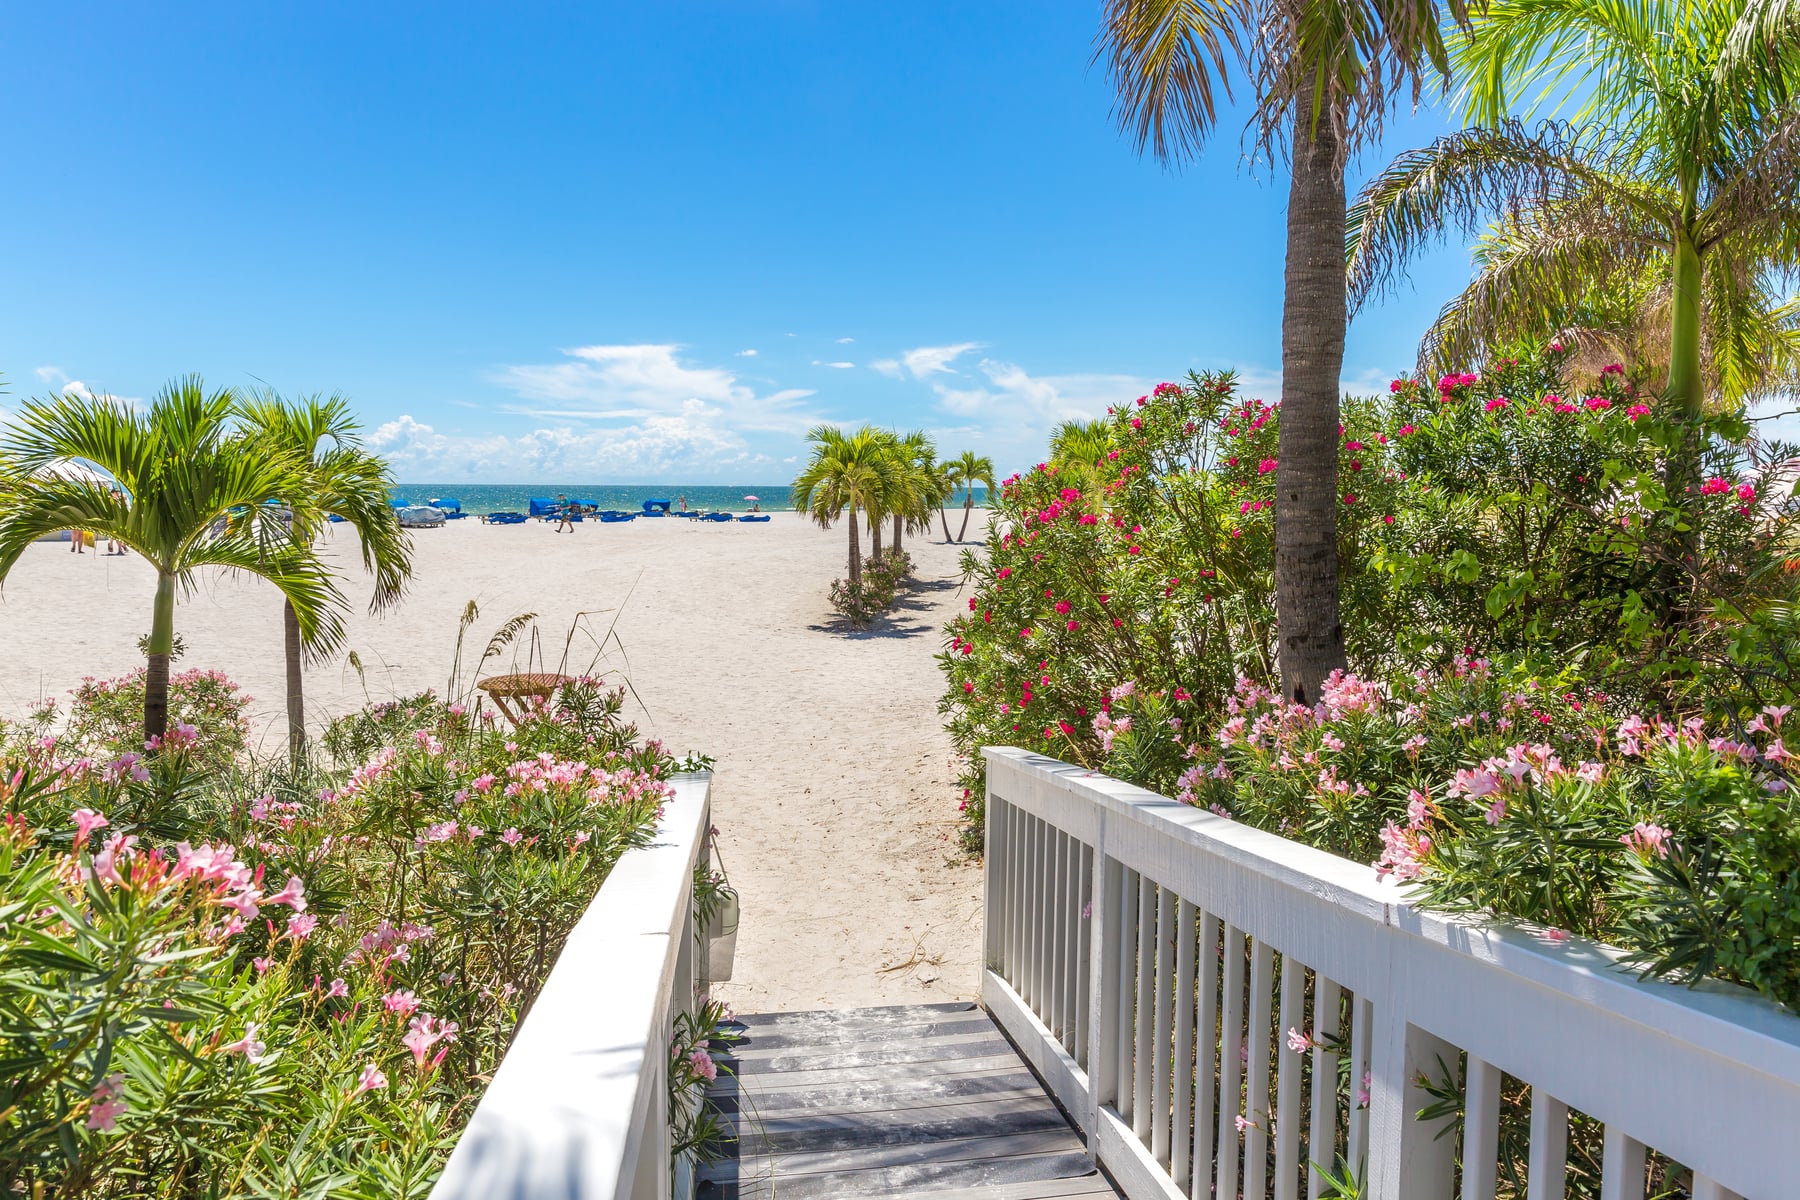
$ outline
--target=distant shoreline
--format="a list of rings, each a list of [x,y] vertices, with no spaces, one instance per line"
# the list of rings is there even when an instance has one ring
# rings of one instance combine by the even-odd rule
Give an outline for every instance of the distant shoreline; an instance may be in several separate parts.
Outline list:
[[[478,516],[496,512],[527,512],[532,499],[554,500],[559,496],[603,510],[640,511],[646,499],[669,500],[673,509],[679,509],[682,496],[686,498],[688,512],[719,511],[741,513],[757,508],[764,512],[791,511],[789,485],[753,485],[510,484],[426,483],[396,483],[391,496],[419,505],[445,499],[458,501],[463,512]],[[959,490],[954,501],[945,503],[946,512],[955,512],[963,508],[963,494]],[[975,488],[975,507],[986,507],[986,489]]]

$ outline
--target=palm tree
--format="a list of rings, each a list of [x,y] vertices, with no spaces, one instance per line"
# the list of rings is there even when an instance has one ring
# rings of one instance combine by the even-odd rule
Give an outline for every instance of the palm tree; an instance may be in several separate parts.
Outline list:
[[[1418,371],[1430,378],[1557,341],[1566,348],[1565,367],[1576,381],[1590,385],[1606,364],[1623,363],[1633,381],[1659,392],[1666,386],[1672,301],[1664,231],[1646,228],[1629,255],[1618,252],[1628,247],[1595,245],[1582,251],[1587,268],[1578,276],[1546,286],[1540,268],[1567,252],[1579,223],[1556,206],[1507,212],[1476,240],[1473,252],[1476,274],[1466,289],[1447,303],[1420,345]],[[1742,247],[1726,241],[1704,258],[1701,304],[1703,374],[1708,401],[1731,408],[1800,390],[1800,301],[1780,294],[1774,274],[1761,268]]]
[[[960,542],[964,540],[973,506],[973,489],[976,484],[981,484],[990,496],[996,488],[994,466],[991,458],[977,455],[971,451],[964,451],[958,458],[946,464],[947,479],[953,489],[960,488],[964,491],[964,506],[963,520],[955,541]]]
[[[1449,67],[1436,0],[1106,0],[1097,58],[1106,58],[1117,95],[1116,118],[1138,144],[1165,162],[1189,159],[1201,150],[1216,128],[1215,90],[1229,98],[1234,66],[1258,97],[1252,125],[1256,151],[1272,159],[1283,151],[1291,167],[1282,334],[1283,393],[1279,440],[1275,570],[1281,685],[1288,698],[1311,704],[1329,672],[1346,664],[1338,604],[1337,523],[1340,377],[1348,316],[1343,253],[1346,224],[1344,165],[1359,146],[1375,138],[1400,89],[1419,101],[1428,74],[1447,80]],[[1464,19],[1464,0],[1443,0],[1453,18]]]
[[[934,494],[936,447],[924,430],[915,430],[894,439],[896,473],[901,483],[895,498],[898,503],[891,510],[893,525],[893,545],[896,550],[902,550],[902,530],[929,531],[928,516]]]
[[[412,574],[411,541],[390,507],[391,479],[385,462],[361,447],[358,427],[343,396],[305,397],[291,403],[270,389],[246,395],[238,407],[250,435],[269,451],[303,465],[304,495],[291,498],[299,502],[289,536],[310,547],[334,515],[356,532],[364,567],[375,579],[369,611],[376,614],[399,600]],[[284,604],[287,710],[291,761],[298,767],[304,751],[303,640],[295,607],[290,600]]]
[[[111,398],[66,394],[24,404],[0,446],[0,476],[7,495],[0,507],[0,580],[34,541],[48,533],[78,528],[110,537],[136,551],[155,568],[157,577],[148,642],[144,722],[146,740],[166,733],[176,588],[191,589],[201,568],[216,567],[260,577],[272,583],[291,605],[302,637],[311,645],[334,645],[341,639],[344,602],[328,571],[308,546],[286,537],[278,530],[289,509],[264,503],[271,498],[305,496],[302,463],[233,435],[227,423],[237,397],[231,389],[207,392],[198,376],[170,383],[142,412]],[[114,477],[117,488],[96,481],[59,478],[43,469],[64,459],[89,462]],[[304,504],[291,509],[296,520],[312,519]]]
[[[1669,314],[1665,397],[1687,426],[1683,447],[1669,458],[1668,483],[1675,498],[1686,494],[1699,463],[1697,424],[1708,394],[1705,339],[1709,303],[1716,329],[1744,328],[1740,316],[1752,310],[1757,276],[1800,266],[1800,7],[1796,0],[1644,0],[1620,7],[1577,0],[1495,0],[1477,17],[1456,53],[1471,127],[1399,158],[1363,191],[1349,263],[1359,298],[1392,281],[1412,251],[1453,224],[1474,231],[1488,210],[1539,209],[1558,226],[1510,271],[1521,303],[1541,310],[1553,293],[1580,294],[1655,254],[1665,259]],[[1507,116],[1512,95],[1533,93],[1532,111],[1555,112],[1578,104],[1574,127],[1547,123],[1534,130]],[[1734,351],[1714,340],[1714,375],[1730,376]]]
[[[882,433],[866,425],[851,435],[834,426],[819,425],[807,434],[814,448],[810,461],[791,486],[791,504],[795,510],[807,513],[824,529],[846,514],[849,531],[848,577],[852,586],[860,586],[862,574],[857,511],[875,512],[893,489],[894,460]]]

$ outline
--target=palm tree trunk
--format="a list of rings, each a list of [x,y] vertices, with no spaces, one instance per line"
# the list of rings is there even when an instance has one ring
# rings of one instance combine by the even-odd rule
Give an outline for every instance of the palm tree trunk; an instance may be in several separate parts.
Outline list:
[[[956,541],[960,542],[964,540],[973,507],[972,488],[966,494],[965,498],[963,518]]]
[[[1339,137],[1329,109],[1315,118],[1312,104],[1296,102],[1283,312],[1283,372],[1275,542],[1275,566],[1279,667],[1284,694],[1293,702],[1316,703],[1326,676],[1346,663],[1338,601],[1337,512],[1338,503],[1339,391],[1347,318],[1344,252],[1346,213],[1344,182],[1337,161]]]
[[[945,542],[948,543],[952,541],[947,524],[947,515],[944,506],[940,502],[940,518]]]
[[[290,602],[284,602],[283,611],[284,636],[286,656],[286,692],[290,761],[293,770],[298,771],[303,761],[306,736],[304,710],[301,634],[296,612]]]
[[[893,519],[893,548],[897,552],[902,550],[902,539],[903,527],[902,517],[896,513]]]
[[[1698,476],[1700,445],[1693,421],[1701,415],[1705,394],[1701,356],[1701,295],[1703,280],[1701,261],[1689,229],[1684,226],[1676,229],[1671,266],[1671,342],[1666,400],[1687,424],[1680,446],[1667,460],[1665,481],[1671,503],[1682,506]]]
[[[147,645],[147,655],[144,709],[144,734],[146,741],[161,737],[167,729],[170,667],[173,645],[173,627],[175,596],[175,580],[172,574],[159,571],[153,606],[152,626]]]
[[[852,587],[859,587],[861,582],[861,562],[857,513],[854,504],[851,504],[848,523],[849,529],[849,556],[848,575]]]
[[[871,543],[872,547],[871,558],[880,559],[882,552],[882,521],[871,513],[870,523]]]

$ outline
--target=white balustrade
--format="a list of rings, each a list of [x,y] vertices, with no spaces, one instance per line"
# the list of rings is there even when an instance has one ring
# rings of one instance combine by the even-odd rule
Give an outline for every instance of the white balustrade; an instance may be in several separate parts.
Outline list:
[[[689,1180],[672,1176],[667,1085],[674,1017],[693,1008],[697,984],[706,979],[705,947],[697,942],[693,906],[693,875],[707,860],[710,829],[710,775],[677,776],[651,845],[624,852],[575,928],[463,1133],[431,1200],[670,1200],[671,1194],[692,1193]]]
[[[1603,1127],[1602,1200],[1645,1200],[1648,1153],[1691,1169],[1693,1200],[1785,1200],[1800,1193],[1800,1018],[1738,987],[1639,980],[1612,949],[1575,939],[1555,943],[1506,923],[1459,919],[1413,907],[1404,889],[1368,868],[1064,763],[1009,748],[988,749],[985,1004],[1086,1133],[1093,1152],[1132,1200],[1300,1200],[1333,1194],[1324,1172],[1350,1171],[1373,1200],[1493,1200],[1498,1182],[1503,1094],[1529,1098],[1528,1198],[1562,1200],[1573,1109]],[[1462,1136],[1417,1114],[1438,1101],[1426,1086],[1462,1096]]]

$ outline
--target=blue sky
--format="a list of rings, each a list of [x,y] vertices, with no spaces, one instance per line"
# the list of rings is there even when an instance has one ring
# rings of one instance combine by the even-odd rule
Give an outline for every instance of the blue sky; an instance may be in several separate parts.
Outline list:
[[[779,482],[789,477],[811,423],[861,421],[934,430],[944,452],[979,449],[1007,470],[1037,460],[1047,428],[1194,368],[1236,366],[1260,395],[1277,395],[1285,178],[1243,169],[1234,117],[1205,158],[1175,173],[1139,158],[1111,122],[1108,81],[1090,62],[1096,2],[886,4],[659,2],[655,4],[8,5],[0,9],[0,135],[10,176],[0,200],[0,406],[70,384],[141,398],[186,371],[225,385],[263,381],[290,393],[344,390],[403,480]],[[1345,382],[1372,387],[1410,364],[1419,332],[1468,275],[1465,251],[1454,246],[1418,264],[1411,286],[1353,324]],[[1449,127],[1442,113],[1401,114],[1366,168]]]

